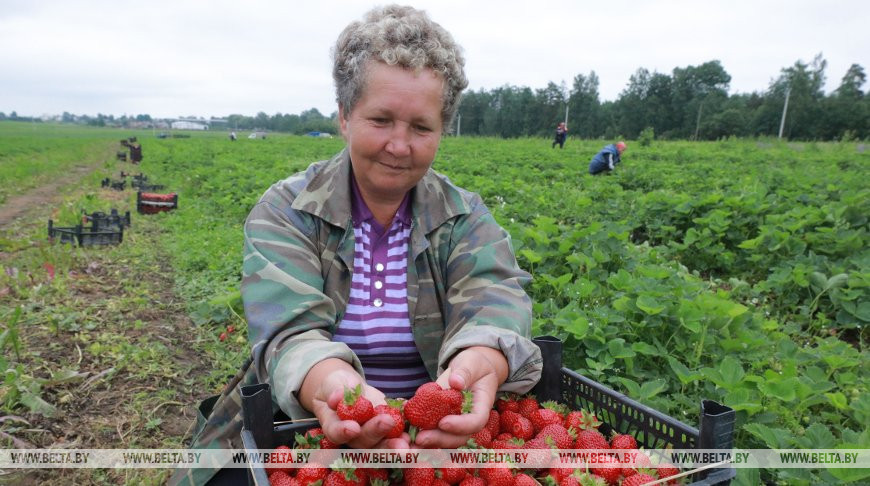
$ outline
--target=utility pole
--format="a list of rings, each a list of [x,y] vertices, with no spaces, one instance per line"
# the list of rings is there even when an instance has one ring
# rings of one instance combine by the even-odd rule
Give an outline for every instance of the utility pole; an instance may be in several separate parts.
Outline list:
[[[698,139],[700,123],[703,104],[703,100],[699,106],[699,108],[696,123],[696,127],[694,135],[693,140],[697,141]]]
[[[457,132],[456,136],[459,137],[461,136],[461,114],[457,114]]]
[[[780,124],[778,138],[781,139],[783,134],[787,110],[789,101],[790,93],[790,87],[788,87],[787,90]]]
[[[568,120],[569,108],[569,107],[567,103],[566,102],[565,117],[564,122],[567,129]]]

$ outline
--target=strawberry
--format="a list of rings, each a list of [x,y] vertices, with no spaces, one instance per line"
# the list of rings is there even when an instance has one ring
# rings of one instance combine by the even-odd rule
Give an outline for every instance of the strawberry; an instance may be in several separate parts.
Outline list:
[[[270,462],[274,464],[279,464],[287,462],[287,457],[281,455],[286,453],[292,449],[285,445],[281,445],[276,448],[274,453],[270,454]],[[283,472],[290,476],[293,472],[293,468],[269,468],[270,471],[275,472]]]
[[[512,486],[514,483],[514,477],[512,468],[506,464],[500,464],[494,467],[489,467],[481,468],[479,473],[481,478],[482,478],[486,481],[488,486]]]
[[[621,475],[622,465],[619,461],[609,454],[600,453],[592,455],[590,462],[590,469],[592,473],[601,477],[611,486],[616,485]]]
[[[622,481],[621,486],[639,486],[657,481],[658,480],[654,477],[647,474],[639,473],[627,478]]]
[[[390,483],[389,471],[384,468],[369,468],[364,471],[364,474],[368,479],[369,484],[373,486],[388,486]]]
[[[462,486],[488,486],[485,480],[479,477],[469,475],[459,483]]]
[[[441,467],[436,472],[436,477],[451,485],[459,484],[467,475],[466,469],[455,466],[449,467]]]
[[[530,420],[534,428],[535,434],[541,431],[546,425],[555,424],[563,425],[564,421],[561,415],[555,410],[547,408],[540,408],[531,414]]]
[[[534,430],[531,421],[522,416],[517,413],[517,417],[511,427],[511,433],[517,438],[525,440],[528,440],[532,438],[534,434]]]
[[[517,486],[538,486],[538,482],[530,476],[524,473],[519,473],[521,474],[516,475],[514,479],[515,480],[514,484]]]
[[[339,469],[330,471],[323,482],[323,486],[363,486],[367,484],[365,477],[357,471],[350,469]]]
[[[568,430],[572,428],[577,431],[589,428],[595,428],[600,427],[601,423],[594,414],[592,414],[584,410],[572,411],[567,414],[565,421],[565,426]]]
[[[329,473],[329,469],[317,463],[309,462],[297,470],[296,478],[302,485],[309,485],[318,481],[324,481]]]
[[[499,411],[492,409],[489,413],[489,417],[485,428],[489,430],[492,438],[496,438],[500,432],[500,424]]]
[[[577,477],[572,474],[563,477],[558,483],[559,486],[580,486],[580,483]]]
[[[659,479],[663,479],[668,478],[675,475],[680,474],[681,471],[675,466],[669,463],[663,463],[657,466],[656,472]],[[675,478],[668,481],[666,484],[671,485],[675,485],[679,484],[679,478]]]
[[[227,336],[227,334],[226,332],[222,332],[219,336],[219,340],[222,342],[226,340]]]
[[[298,434],[297,432],[295,440],[296,444],[295,447],[299,449],[335,449],[339,446],[326,437],[321,427],[315,427],[306,431],[304,435]]]
[[[401,406],[400,403],[391,399],[387,399],[388,404],[382,404],[375,407],[374,410],[376,414],[385,414],[390,416],[394,422],[394,426],[384,436],[388,438],[396,438],[401,436],[405,429],[405,422],[401,410],[396,407]]]
[[[531,418],[531,414],[536,411],[539,407],[539,403],[534,396],[526,396],[518,400],[518,408],[517,412],[521,415],[529,419]]]
[[[493,439],[490,445],[490,448],[495,449],[517,449],[521,448],[523,444],[523,440],[510,437],[511,438]]]
[[[403,413],[410,424],[418,429],[425,430],[435,429],[442,418],[448,415],[460,414],[470,410],[471,402],[471,392],[462,392],[452,389],[442,389],[436,382],[430,382],[419,387],[414,396],[406,402],[403,408]]]
[[[435,472],[431,465],[425,463],[421,463],[411,468],[403,468],[405,484],[408,486],[431,486],[435,479]]]
[[[490,448],[492,443],[492,438],[490,433],[488,429],[484,428],[472,435],[470,440],[473,440],[475,445],[481,448]]]
[[[345,388],[343,400],[338,405],[336,411],[341,420],[352,420],[362,425],[372,418],[375,414],[373,405],[366,397],[362,395],[362,389],[361,384],[357,384],[355,388]]]
[[[510,410],[506,410],[500,413],[500,432],[513,434],[513,431],[512,431],[514,423],[523,417],[518,413]]]
[[[507,394],[497,399],[495,405],[498,412],[503,413],[506,409],[516,413],[520,412],[519,411],[519,406],[516,395],[512,394]]]
[[[269,483],[272,486],[289,486],[292,484],[293,478],[287,473],[282,470],[276,470],[268,475]]]
[[[447,482],[442,479],[436,477],[432,483],[431,482],[431,486],[450,486],[450,483]]]
[[[551,439],[553,445],[559,449],[570,449],[574,447],[575,437],[571,436],[571,432],[561,425],[557,424],[548,424],[534,437],[542,439],[547,443],[547,438]]]
[[[577,435],[575,446],[576,449],[609,449],[609,445],[605,437],[596,429],[586,429],[580,431]]]
[[[611,439],[610,444],[610,448],[613,449],[632,450],[637,449],[637,443],[634,437],[630,435],[626,434],[621,434],[615,433]]]
[[[638,473],[638,471],[643,470],[644,472],[651,471],[653,467],[649,456],[643,452],[636,450],[632,451],[620,451],[624,458],[624,465],[622,471],[622,475],[626,478]]]

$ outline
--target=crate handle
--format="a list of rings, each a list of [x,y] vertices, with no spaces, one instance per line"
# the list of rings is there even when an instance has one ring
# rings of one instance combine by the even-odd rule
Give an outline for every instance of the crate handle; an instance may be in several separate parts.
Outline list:
[[[270,385],[266,383],[241,387],[241,392],[243,419],[243,427],[252,433],[256,444],[272,444],[273,420],[273,411]]]
[[[540,402],[549,401],[560,401],[561,397],[561,383],[560,383],[562,364],[562,343],[559,338],[552,336],[540,336],[532,339],[533,343],[540,347],[543,363],[543,368],[541,378],[533,390],[536,397]]]

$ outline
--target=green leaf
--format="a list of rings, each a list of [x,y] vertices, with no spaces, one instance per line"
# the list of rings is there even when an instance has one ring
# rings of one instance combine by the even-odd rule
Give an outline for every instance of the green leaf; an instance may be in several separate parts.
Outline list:
[[[774,397],[784,402],[790,402],[796,399],[795,387],[798,381],[794,378],[788,378],[790,379],[778,380],[766,380],[758,384],[759,390],[766,395]]]
[[[625,346],[625,340],[621,338],[616,338],[618,339],[613,339],[608,342],[608,350],[610,355],[614,358],[619,359],[630,358],[636,356],[635,352],[629,348]]]
[[[640,395],[638,400],[643,401],[649,400],[667,389],[667,385],[664,379],[657,379],[650,381],[644,382],[641,386],[639,391]]]
[[[791,431],[783,429],[769,427],[759,423],[751,423],[743,426],[743,429],[762,441],[766,444],[768,448],[777,449],[781,449],[788,448],[789,440],[793,435]]]
[[[538,263],[542,261],[542,257],[535,251],[530,249],[524,248],[518,252],[532,264]]]
[[[35,413],[38,413],[47,417],[52,417],[56,414],[57,410],[55,406],[47,402],[37,395],[30,392],[23,392],[20,398],[20,402],[24,405],[31,411]]]
[[[631,349],[637,353],[652,356],[658,356],[662,354],[659,349],[645,342],[636,342],[631,345]]]
[[[654,298],[646,294],[643,294],[637,298],[636,305],[648,315],[653,315],[661,313],[665,309],[665,305],[661,304]]]
[[[703,376],[703,374],[699,372],[691,372],[688,368],[675,358],[668,356],[668,362],[672,370],[676,375],[682,384],[689,384],[700,380]]]
[[[829,427],[819,423],[815,423],[806,428],[803,438],[806,439],[807,443],[803,444],[803,447],[809,449],[829,449],[833,448],[839,443],[831,431]]]
[[[739,389],[732,390],[724,396],[723,400],[724,404],[732,408],[737,411],[745,411],[750,415],[752,415],[762,410],[763,410],[763,405],[757,401],[757,397],[753,396],[750,392],[751,391],[744,388],[737,388]]]
[[[739,361],[735,358],[731,356],[728,356],[722,360],[719,367],[719,371],[726,388],[732,388],[742,382],[745,375],[745,373]]]

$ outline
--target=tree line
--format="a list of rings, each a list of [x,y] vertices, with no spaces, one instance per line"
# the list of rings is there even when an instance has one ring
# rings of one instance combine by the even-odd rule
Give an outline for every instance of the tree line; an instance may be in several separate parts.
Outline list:
[[[819,53],[809,64],[798,60],[793,66],[781,69],[779,76],[762,92],[727,94],[731,78],[717,59],[699,65],[674,68],[670,75],[640,68],[631,76],[627,85],[615,101],[601,101],[599,95],[599,79],[595,72],[576,75],[570,87],[550,82],[542,89],[507,85],[489,90],[467,91],[463,96],[452,131],[461,136],[473,135],[509,138],[529,136],[551,136],[557,123],[563,120],[567,109],[569,116],[569,135],[583,138],[636,139],[641,134],[661,139],[713,140],[728,137],[778,136],[783,110],[788,98],[787,112],[782,130],[783,138],[802,140],[846,140],[870,138],[870,96],[862,90],[866,80],[864,68],[856,63],[851,65],[834,91],[826,95],[824,89],[827,63]],[[254,116],[235,114],[226,117],[226,128],[236,130],[264,130],[302,134],[315,131],[337,134],[337,111],[326,117],[314,107],[299,114],[267,114],[261,111]],[[115,118],[111,116],[79,117],[65,112],[60,121],[100,125],[152,121],[149,115]],[[0,111],[0,120],[29,120],[13,112],[8,117]]]
[[[717,59],[694,67],[675,68],[671,74],[652,72],[644,68],[638,69],[615,101],[600,102],[598,92],[599,80],[595,72],[576,75],[570,88],[550,82],[545,88],[534,90],[527,87],[505,86],[491,90],[472,91],[464,95],[454,129],[461,135],[477,135],[511,137],[551,135],[557,123],[564,119],[567,105],[570,135],[586,138],[637,138],[642,131],[653,132],[656,138],[712,140],[732,136],[745,137],[778,135],[785,101],[788,95],[788,107],[782,136],[790,139],[819,140],[867,139],[870,134],[870,97],[862,90],[867,77],[862,66],[853,63],[844,75],[838,88],[826,96],[824,90],[826,62],[820,54],[809,63],[798,61],[792,66],[783,69],[766,91],[749,94],[727,94],[731,77]]]

